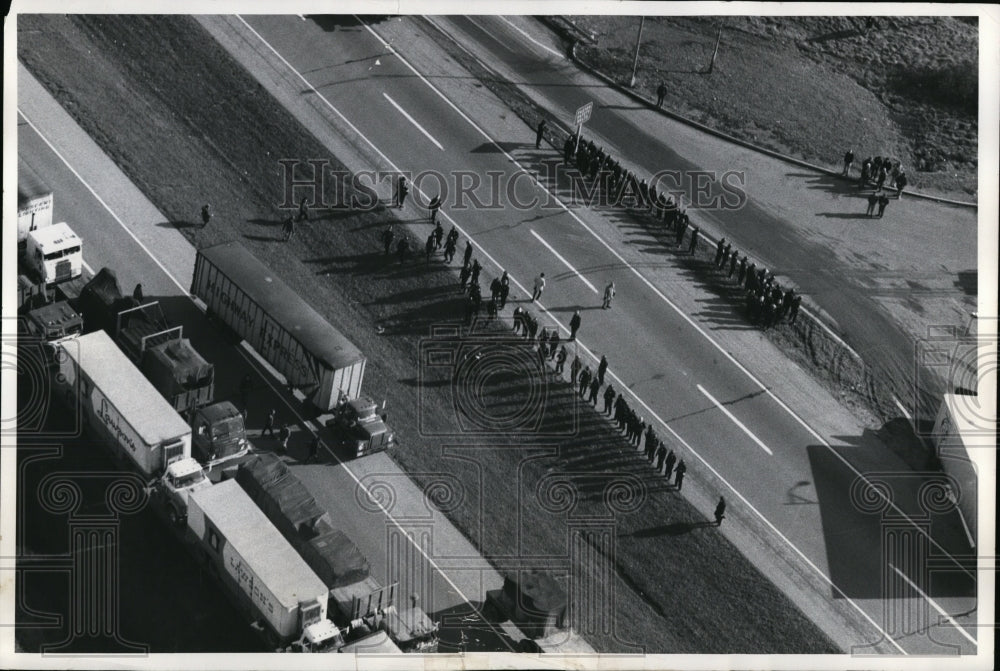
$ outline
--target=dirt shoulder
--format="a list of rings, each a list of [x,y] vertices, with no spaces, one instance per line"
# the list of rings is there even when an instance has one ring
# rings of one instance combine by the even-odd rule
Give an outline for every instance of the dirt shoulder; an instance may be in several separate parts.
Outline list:
[[[976,17],[878,17],[868,26],[866,17],[648,17],[644,22],[635,89],[654,99],[660,82],[666,84],[665,108],[754,144],[821,165],[837,167],[848,148],[856,154],[856,171],[866,156],[888,156],[902,162],[913,189],[959,200],[975,200],[978,188],[978,26]],[[573,16],[568,19],[596,41],[578,46],[580,57],[617,81],[627,83],[631,76],[639,18],[622,16]],[[717,38],[720,43],[713,70],[708,72]]]
[[[550,472],[586,473],[574,476],[582,513],[596,514],[607,505],[601,475],[632,474],[644,495],[614,514],[621,542],[613,558],[621,579],[615,580],[615,620],[629,626],[628,638],[600,632],[588,637],[601,651],[635,651],[629,643],[641,640],[647,652],[835,653],[831,641],[720,534],[696,533],[668,536],[643,534],[652,518],[660,525],[687,524],[704,516],[664,485],[607,422],[579,403],[566,384],[547,383],[546,422],[554,433],[574,427],[556,450],[527,453],[509,444],[476,446],[474,459],[443,450],[438,436],[454,432],[455,406],[451,384],[421,385],[421,346],[433,324],[454,323],[463,314],[453,272],[438,264],[393,264],[383,258],[377,236],[395,213],[317,212],[289,244],[276,244],[283,215],[273,204],[282,201],[275,157],[327,157],[328,151],[233,60],[195,21],[187,17],[97,17],[21,16],[18,29],[33,35],[19,44],[19,57],[145,194],[197,247],[238,238],[344,332],[369,357],[366,388],[387,400],[402,444],[393,456],[423,486],[431,474],[445,472],[481,486],[448,511],[449,517],[486,556],[509,553],[513,538],[523,556],[567,556],[567,511],[524,494],[537,491]],[[494,376],[486,393],[511,404],[535,391],[524,388],[535,381]],[[571,572],[589,576],[609,554],[598,551],[572,559]],[[211,201],[217,217],[205,230],[186,227],[202,202]],[[479,335],[483,347],[502,335]],[[600,547],[599,539],[586,539],[591,547]]]

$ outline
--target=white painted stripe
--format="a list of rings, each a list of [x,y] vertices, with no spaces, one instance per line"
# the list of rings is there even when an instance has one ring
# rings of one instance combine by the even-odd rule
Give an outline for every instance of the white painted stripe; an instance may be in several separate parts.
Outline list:
[[[773,456],[772,450],[765,444],[738,419],[706,390],[702,385],[698,384],[697,388],[704,395],[721,411],[734,423],[741,429],[765,451],[768,455]]]
[[[890,562],[889,566],[918,593],[943,617],[961,634],[974,645],[978,647],[978,642],[942,608],[927,594],[906,575]]]
[[[383,92],[383,96],[408,120],[419,130],[433,143],[441,150],[443,151],[442,145],[408,113],[387,94],[388,93]]]
[[[545,186],[538,181],[539,188],[549,194],[558,205],[626,268],[630,271],[655,294],[752,381],[767,395],[839,460],[857,477],[868,483],[867,478],[859,471],[824,438],[786,404],[767,386],[762,382],[688,315],[659,290],[655,285],[632,265],[610,244],[600,236]],[[483,137],[522,172],[537,179],[536,175],[527,169],[418,71],[401,55],[396,53],[401,62]],[[967,570],[931,536],[900,509],[892,500],[885,497],[877,488],[872,488],[901,519],[905,519],[943,555],[951,559],[959,570],[975,580],[975,575]],[[355,17],[380,43],[387,47],[388,43],[370,26]],[[570,331],[549,313],[550,318],[565,331]],[[700,455],[696,455],[703,463],[708,464]],[[759,517],[766,522],[765,518],[758,512]],[[482,249],[478,244],[474,243],[477,248]]]
[[[497,16],[497,18],[503,21],[531,42],[544,50],[560,59],[564,59],[565,58],[563,54],[534,39],[525,31],[503,16]]]
[[[897,397],[893,394],[893,399],[895,403],[902,413],[905,418],[912,424],[912,417],[905,407]]]
[[[581,279],[595,294],[599,293],[592,283],[578,271],[561,255],[535,231],[531,230],[531,234],[540,242],[554,255],[573,273]]]
[[[82,266],[86,269],[89,274],[93,276],[94,275],[94,271],[86,261],[86,260],[81,259]]]

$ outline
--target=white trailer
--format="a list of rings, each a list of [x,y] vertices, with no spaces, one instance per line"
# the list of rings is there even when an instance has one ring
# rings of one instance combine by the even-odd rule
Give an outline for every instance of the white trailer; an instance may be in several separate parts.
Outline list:
[[[342,643],[339,630],[327,618],[328,589],[235,480],[226,480],[190,496],[187,526],[210,565],[214,567],[237,604],[274,644],[282,646],[298,643],[311,651],[339,648]]]
[[[234,241],[198,250],[191,292],[206,303],[210,315],[218,319],[246,341],[285,378],[288,384],[302,389],[314,406],[324,411],[334,410],[343,395],[352,400],[360,395],[366,360],[361,351],[242,245]]]
[[[57,357],[59,368],[55,383],[62,386],[65,399],[71,406],[79,404],[84,422],[104,437],[116,454],[124,456],[148,481],[160,477],[172,462],[191,458],[191,428],[132,363],[109,336],[102,330],[58,344],[63,354]]]
[[[18,159],[18,211],[17,215],[18,231],[18,247],[23,249],[29,233],[33,231],[46,228],[52,225],[54,200],[52,190],[19,154]]]

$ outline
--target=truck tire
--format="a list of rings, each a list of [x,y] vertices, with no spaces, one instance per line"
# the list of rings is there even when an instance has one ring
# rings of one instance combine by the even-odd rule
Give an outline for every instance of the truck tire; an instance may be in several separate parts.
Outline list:
[[[171,526],[175,528],[179,527],[183,523],[184,519],[174,505],[167,505],[167,516]]]

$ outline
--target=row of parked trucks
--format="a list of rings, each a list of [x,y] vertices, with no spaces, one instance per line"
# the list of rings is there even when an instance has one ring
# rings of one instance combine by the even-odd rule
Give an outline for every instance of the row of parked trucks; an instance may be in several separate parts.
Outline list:
[[[66,223],[52,223],[53,195],[19,156],[19,311],[25,334],[45,341],[49,349],[53,384],[59,398],[76,410],[86,430],[106,445],[124,466],[145,478],[155,508],[221,584],[274,650],[295,651],[435,652],[438,628],[419,607],[397,609],[395,584],[383,587],[372,577],[366,560],[346,535],[339,530],[278,458],[254,454],[240,411],[228,400],[215,401],[215,367],[198,354],[179,326],[170,326],[157,301],[146,301],[139,291],[124,296],[113,271],[105,268],[92,276],[83,262],[83,242]],[[240,245],[225,245],[199,252],[193,293],[207,301],[209,313],[252,345],[295,386],[304,388],[319,411],[331,411],[336,435],[358,456],[390,447],[395,439],[370,399],[360,396],[365,360],[359,351]],[[256,284],[232,269],[240,263],[266,281]],[[217,289],[224,280],[225,297]]]

